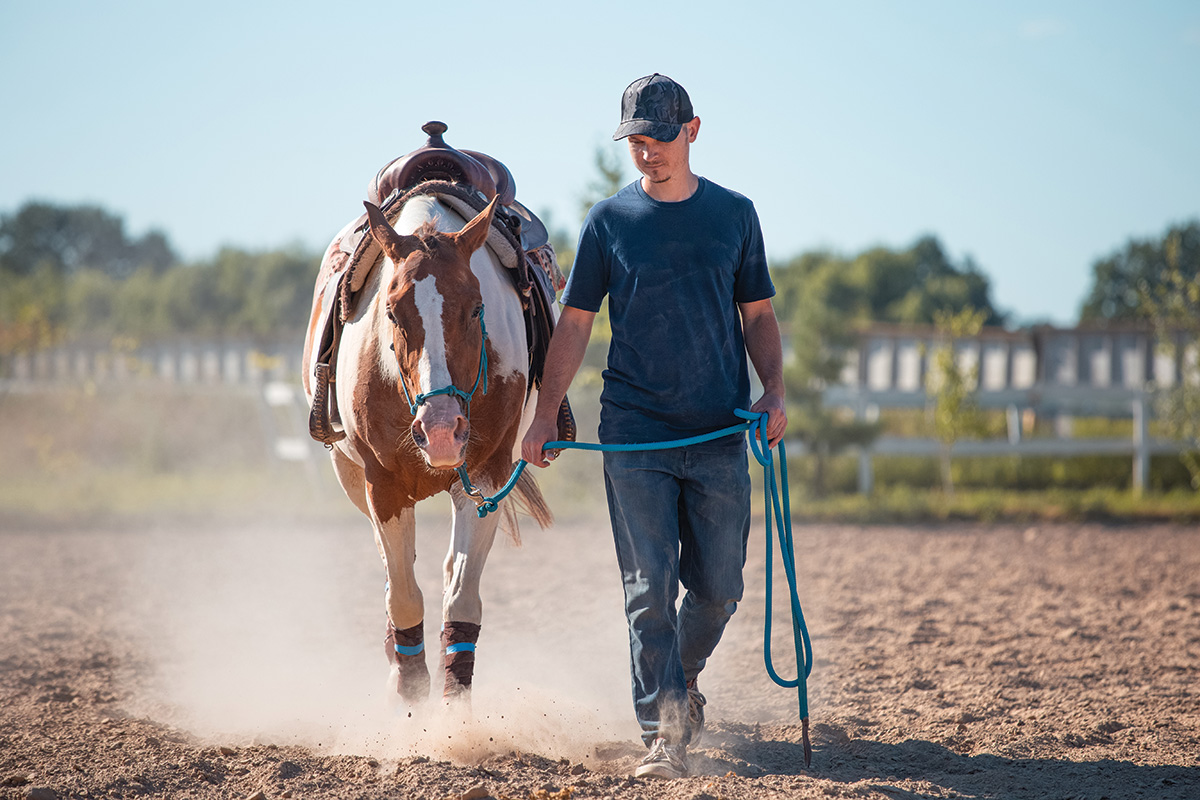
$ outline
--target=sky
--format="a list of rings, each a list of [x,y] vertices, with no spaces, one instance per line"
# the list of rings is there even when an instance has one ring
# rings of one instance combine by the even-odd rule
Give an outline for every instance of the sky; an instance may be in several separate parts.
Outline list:
[[[1091,282],[1092,264],[1135,238],[1160,237],[1169,225],[1200,218],[1200,4],[1189,0],[968,3],[947,0],[786,2],[522,3],[110,2],[0,0],[0,214],[13,214],[24,202],[96,203],[123,217],[131,236],[162,229],[184,259],[208,259],[225,245],[257,250],[296,245],[320,251],[343,225],[360,214],[368,182],[385,163],[424,144],[421,124],[436,119],[448,123],[447,143],[501,158],[515,174],[519,200],[574,237],[599,149],[619,156],[634,179],[623,144],[611,142],[624,86],[651,71],[669,75],[686,87],[703,124],[692,152],[693,170],[754,200],[773,265],[818,247],[847,255],[878,245],[900,248],[933,233],[957,263],[970,257],[992,281],[994,302],[1019,322],[1073,323]]]

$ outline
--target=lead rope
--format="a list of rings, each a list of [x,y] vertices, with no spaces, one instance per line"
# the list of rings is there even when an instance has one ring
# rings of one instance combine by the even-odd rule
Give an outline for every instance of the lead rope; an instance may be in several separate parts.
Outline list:
[[[751,450],[764,472],[764,504],[766,561],[765,588],[766,592],[763,653],[766,671],[773,682],[783,688],[796,688],[805,764],[811,766],[812,750],[809,733],[809,715],[807,691],[807,679],[813,668],[811,642],[798,596],[787,471],[786,449],[782,440],[778,443],[780,468],[777,481],[772,452],[767,442],[766,431],[767,413],[758,414],[735,408],[734,414],[747,422],[709,433],[673,441],[638,444],[602,444],[567,441],[552,441],[543,445],[543,449],[575,449],[595,451],[642,451],[666,449],[709,441],[729,435],[748,431]],[[771,643],[774,558],[772,536],[773,519],[785,574],[789,588],[793,638],[797,668],[797,679],[782,679],[774,668]],[[512,491],[527,465],[524,459],[518,461],[510,478],[494,496],[486,497],[470,481],[464,466],[457,469],[465,491],[476,500],[480,519],[497,508],[500,501]]]
[[[811,766],[812,751],[809,733],[809,716],[807,690],[807,679],[813,667],[811,642],[798,596],[793,538],[792,534],[786,448],[782,440],[778,443],[780,467],[778,485],[776,480],[772,454],[765,433],[767,414],[757,415],[736,408],[734,414],[742,418],[755,420],[750,423],[750,447],[756,459],[764,469],[764,501],[766,568],[765,576],[764,665],[773,682],[784,688],[796,688],[805,762],[806,766]],[[797,678],[793,680],[782,679],[774,669],[771,642],[773,583],[772,508],[775,516],[781,558],[789,588],[793,638],[797,668]],[[756,439],[756,432],[761,439],[761,445]]]

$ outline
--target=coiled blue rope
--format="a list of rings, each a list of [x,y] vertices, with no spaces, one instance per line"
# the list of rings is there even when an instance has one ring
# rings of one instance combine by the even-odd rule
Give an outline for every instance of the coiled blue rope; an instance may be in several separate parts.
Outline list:
[[[603,444],[568,441],[552,441],[543,445],[543,450],[572,449],[595,451],[646,451],[688,446],[748,431],[751,451],[764,471],[764,504],[766,555],[765,588],[766,592],[763,654],[767,675],[780,687],[797,689],[799,716],[801,720],[805,763],[811,764],[811,746],[809,742],[807,680],[813,668],[811,642],[798,596],[787,472],[786,448],[781,440],[778,445],[780,466],[777,480],[773,457],[765,432],[768,415],[735,409],[734,414],[746,422],[705,434],[672,441],[640,444]],[[793,680],[782,678],[774,667],[771,642],[773,593],[773,528],[778,538],[780,553],[789,590],[793,637],[798,676]],[[518,461],[510,478],[494,496],[486,497],[470,483],[464,466],[457,469],[465,491],[476,499],[480,519],[495,510],[516,485],[528,462]]]
[[[811,641],[799,600],[791,522],[789,485],[787,475],[786,447],[782,440],[778,443],[780,462],[779,481],[777,486],[771,449],[766,445],[766,414],[757,415],[736,408],[734,414],[742,418],[754,420],[749,423],[751,451],[764,470],[764,499],[766,566],[765,581],[764,660],[766,669],[773,682],[784,688],[796,688],[802,729],[803,748],[806,766],[811,764],[811,748],[808,727],[807,679],[813,668]],[[772,508],[774,513],[782,561],[789,589],[793,637],[797,668],[797,678],[791,681],[780,677],[774,668],[771,645],[773,582]]]

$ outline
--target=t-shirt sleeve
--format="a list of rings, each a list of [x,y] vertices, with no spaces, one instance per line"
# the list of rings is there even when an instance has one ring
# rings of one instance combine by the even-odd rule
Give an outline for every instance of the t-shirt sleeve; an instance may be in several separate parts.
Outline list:
[[[753,204],[748,201],[746,229],[742,247],[741,262],[735,281],[734,300],[738,303],[753,302],[773,297],[776,291],[769,274],[763,238],[759,219]]]
[[[608,254],[598,233],[596,221],[590,212],[581,231],[575,257],[561,300],[563,305],[591,312],[598,312],[607,293],[607,266]]]

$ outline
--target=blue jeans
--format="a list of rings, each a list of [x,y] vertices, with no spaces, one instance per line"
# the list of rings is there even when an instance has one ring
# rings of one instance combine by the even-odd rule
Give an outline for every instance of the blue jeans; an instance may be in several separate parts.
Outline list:
[[[750,521],[750,485],[746,448],[708,443],[666,450],[604,453],[605,484],[618,561],[622,574],[630,639],[632,687],[635,711],[647,745],[660,736],[673,743],[687,741],[687,683],[698,675],[716,646],[743,593],[743,576]],[[680,582],[687,592],[676,612]]]

